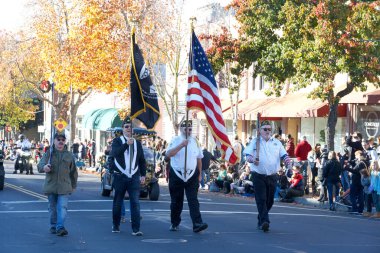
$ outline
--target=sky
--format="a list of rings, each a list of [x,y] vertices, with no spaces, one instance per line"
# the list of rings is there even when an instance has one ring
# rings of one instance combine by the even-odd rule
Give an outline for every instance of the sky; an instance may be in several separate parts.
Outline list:
[[[7,30],[14,31],[21,27],[25,20],[25,13],[27,13],[27,9],[24,5],[27,0],[0,0],[0,30]],[[205,5],[212,2],[217,2],[224,6],[232,0],[185,0],[185,4],[186,8],[189,12],[193,12],[197,8]]]
[[[0,0],[0,30],[9,30],[13,31],[21,26],[25,20],[24,15],[26,13],[26,9],[24,6],[25,0]]]

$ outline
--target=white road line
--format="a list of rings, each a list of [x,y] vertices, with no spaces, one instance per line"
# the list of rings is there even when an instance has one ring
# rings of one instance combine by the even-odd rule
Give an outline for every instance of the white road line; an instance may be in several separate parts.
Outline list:
[[[218,205],[233,206],[237,206],[256,207],[255,203],[236,203],[216,202],[198,202],[202,205]],[[307,210],[311,211],[315,211],[330,212],[330,211],[322,209],[311,208],[303,207],[292,206],[280,205],[274,205],[273,207],[283,208],[288,209]],[[92,203],[111,202],[114,200],[112,199],[101,199],[97,200],[95,199],[93,200],[69,200],[69,203]],[[41,203],[41,199],[37,201],[4,201],[0,202],[0,203],[7,204],[20,204],[37,203]],[[155,203],[159,203],[170,204],[170,201],[156,201],[144,200],[140,200],[140,203],[150,203],[154,204]],[[183,204],[187,204],[186,200]]]
[[[328,215],[318,214],[314,214],[292,213],[270,213],[270,215],[287,216],[294,216],[317,217],[334,218],[341,219],[361,219],[356,217]],[[256,216],[258,212],[235,211],[201,211],[201,213],[225,215],[238,214],[254,215]],[[101,212],[106,212],[111,213],[113,209],[69,209],[68,211],[72,213]],[[41,213],[47,213],[49,210],[24,210],[22,211],[0,211],[0,214],[8,214]],[[161,212],[168,213],[171,211],[168,209],[142,209],[141,212],[144,213],[154,213]],[[183,212],[190,212],[187,210],[183,210]],[[129,208],[125,210],[129,213]]]

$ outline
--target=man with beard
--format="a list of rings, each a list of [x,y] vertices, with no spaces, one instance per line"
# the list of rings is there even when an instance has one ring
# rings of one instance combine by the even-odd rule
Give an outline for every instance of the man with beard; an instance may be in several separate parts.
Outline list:
[[[185,192],[193,225],[193,232],[198,233],[204,230],[209,226],[205,223],[203,223],[199,207],[199,203],[197,195],[202,173],[202,159],[203,157],[202,150],[197,141],[194,137],[190,136],[192,132],[192,121],[188,120],[189,121],[183,120],[180,125],[180,135],[173,138],[166,152],[166,157],[171,158],[171,166],[169,176],[169,187],[171,199],[171,203],[170,207],[171,211],[171,222],[170,231],[177,231],[181,220],[181,213],[183,208],[184,194]]]

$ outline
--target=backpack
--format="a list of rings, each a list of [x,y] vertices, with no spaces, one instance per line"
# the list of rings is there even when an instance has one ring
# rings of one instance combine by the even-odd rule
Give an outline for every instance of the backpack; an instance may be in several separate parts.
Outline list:
[[[210,183],[209,192],[219,192],[220,190],[215,181],[213,181]]]

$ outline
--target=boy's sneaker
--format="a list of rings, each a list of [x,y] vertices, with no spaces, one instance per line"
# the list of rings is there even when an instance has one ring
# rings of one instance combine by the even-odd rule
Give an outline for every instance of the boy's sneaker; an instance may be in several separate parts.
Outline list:
[[[65,228],[61,228],[57,230],[56,233],[57,236],[63,236],[68,235],[68,232]]]
[[[135,236],[141,236],[144,234],[140,231],[136,231],[138,232],[132,232],[132,235]]]
[[[119,226],[114,225],[113,227],[112,225],[112,233],[120,233],[120,229]]]
[[[55,227],[51,227],[49,230],[51,234],[56,234],[56,232],[57,232]]]

